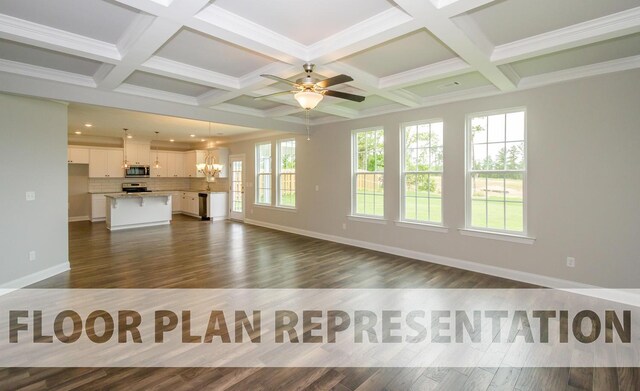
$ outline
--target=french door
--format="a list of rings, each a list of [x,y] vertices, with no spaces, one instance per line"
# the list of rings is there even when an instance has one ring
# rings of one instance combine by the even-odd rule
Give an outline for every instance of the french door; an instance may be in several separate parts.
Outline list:
[[[245,214],[245,196],[244,192],[245,170],[245,162],[244,155],[233,155],[229,157],[230,171],[230,188],[229,195],[230,199],[229,201],[230,209],[229,218],[236,220],[244,220]]]

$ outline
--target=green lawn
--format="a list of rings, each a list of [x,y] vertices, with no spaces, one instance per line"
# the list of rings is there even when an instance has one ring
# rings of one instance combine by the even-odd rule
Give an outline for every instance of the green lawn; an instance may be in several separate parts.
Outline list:
[[[523,232],[523,205],[519,197],[507,197],[506,204],[501,197],[489,197],[488,201],[477,199],[472,200],[472,219],[471,226],[479,228],[487,228]],[[438,223],[442,223],[442,199],[426,197],[427,193],[422,193],[417,199],[410,197],[406,198],[406,203],[404,219]],[[375,196],[358,194],[356,214],[384,216],[383,197],[380,193]]]
[[[281,206],[294,207],[296,206],[295,201],[295,193],[293,192],[282,192],[280,196],[281,197],[279,205]]]

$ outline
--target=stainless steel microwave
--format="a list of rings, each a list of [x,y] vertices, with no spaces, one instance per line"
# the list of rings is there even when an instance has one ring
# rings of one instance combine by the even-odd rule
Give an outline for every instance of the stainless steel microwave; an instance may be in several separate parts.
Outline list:
[[[129,166],[129,167],[125,169],[125,177],[130,178],[145,178],[150,176],[150,166],[147,166],[136,165],[132,166]]]

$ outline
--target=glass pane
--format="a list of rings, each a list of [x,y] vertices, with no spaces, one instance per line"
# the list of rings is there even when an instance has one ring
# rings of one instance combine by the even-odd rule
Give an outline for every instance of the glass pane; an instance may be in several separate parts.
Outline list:
[[[510,202],[506,202],[506,229],[511,231],[515,231],[522,232],[524,229],[524,222],[523,217],[524,215],[523,210],[524,208],[522,203]]]
[[[429,219],[429,198],[427,197],[421,196],[416,199],[417,205],[417,220],[422,221],[428,221]]]
[[[501,143],[494,144],[488,144],[488,156],[485,165],[484,169],[491,170],[504,170],[505,164],[505,144]]]
[[[517,173],[510,173],[505,175],[505,192],[506,200],[509,201],[523,202],[524,186],[523,174]]]
[[[487,160],[487,144],[474,144],[473,147],[473,164],[472,169],[477,170],[486,169],[486,165],[488,165]]]
[[[525,168],[524,159],[524,142],[516,142],[512,143],[506,143],[506,170],[522,170]]]
[[[429,220],[433,222],[440,223],[442,222],[442,199],[440,198],[430,198],[429,200],[429,204],[430,216]]]
[[[416,198],[414,197],[405,197],[405,199],[404,218],[408,220],[415,220],[416,218]]]
[[[443,169],[443,148],[441,147],[437,147],[435,148],[431,148],[430,153],[430,170],[433,171],[442,171]]]
[[[357,194],[356,203],[356,213],[359,214],[365,214],[366,195],[364,194],[359,194],[361,193]]]
[[[488,117],[488,142],[498,142],[505,141],[505,114],[500,114],[498,115],[492,115]]]
[[[429,148],[430,146],[431,138],[430,133],[428,129],[428,125],[421,125],[419,126],[418,137],[418,148]]]
[[[487,143],[487,117],[476,117],[471,119],[472,137],[474,143]]]
[[[435,174],[431,174],[429,178],[430,184],[430,196],[433,197],[442,197],[442,175]]]
[[[412,148],[405,151],[405,165],[404,170],[407,171],[416,171],[417,167],[416,163],[418,159],[418,150],[414,148]]]
[[[417,194],[417,188],[416,184],[417,180],[417,175],[415,174],[406,174],[405,179],[405,195],[407,196],[411,196],[415,197]]]
[[[384,175],[382,174],[375,174],[370,176],[374,179],[374,192],[378,194],[383,194],[384,192]]]
[[[408,148],[416,148],[417,146],[417,129],[415,125],[413,126],[409,126],[405,128],[405,147]]]
[[[424,197],[428,197],[431,188],[428,174],[417,174],[416,177],[417,195],[420,196]]]
[[[384,214],[384,196],[382,195],[376,195],[374,199],[375,204],[375,208],[373,212],[374,215],[379,216],[383,216]]]
[[[482,199],[482,200],[486,199],[487,193],[487,179],[486,174],[473,174],[471,180],[471,192],[472,199]]]
[[[505,228],[505,203],[497,201],[488,201],[487,204],[488,213],[487,220],[487,227],[490,228],[504,230]]]
[[[510,113],[506,115],[506,125],[507,129],[506,140],[509,141],[519,141],[524,140],[524,126],[525,128],[524,112],[518,112],[514,113]]]
[[[487,188],[486,186],[487,199],[490,201],[504,201],[505,194],[504,183],[505,180],[502,174],[489,174],[487,180]]]
[[[487,205],[486,201],[480,200],[472,200],[471,209],[471,225],[475,227],[486,227],[486,213],[487,213],[486,209]]]

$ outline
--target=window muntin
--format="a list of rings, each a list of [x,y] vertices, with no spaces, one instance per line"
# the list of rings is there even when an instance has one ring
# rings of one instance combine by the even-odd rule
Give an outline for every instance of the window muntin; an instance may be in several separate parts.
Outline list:
[[[296,208],[296,143],[294,139],[280,140],[278,144],[277,182],[278,200],[277,205],[283,207]]]
[[[433,224],[442,224],[442,187],[443,165],[443,121],[423,121],[417,123],[405,124],[402,128],[401,190],[402,194],[401,219],[403,221]]]
[[[352,214],[361,216],[378,217],[384,217],[384,130],[380,128],[369,129],[354,131],[352,136],[353,154]]]
[[[467,126],[468,151],[467,168],[467,226],[471,228],[510,233],[522,234],[526,232],[526,204],[525,200],[526,188],[526,112],[522,109],[469,115]]]
[[[271,205],[272,201],[271,182],[271,143],[260,143],[256,145],[256,197],[255,204]]]

